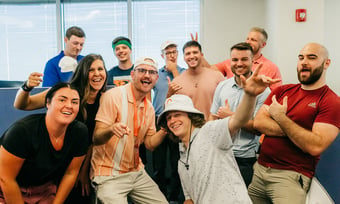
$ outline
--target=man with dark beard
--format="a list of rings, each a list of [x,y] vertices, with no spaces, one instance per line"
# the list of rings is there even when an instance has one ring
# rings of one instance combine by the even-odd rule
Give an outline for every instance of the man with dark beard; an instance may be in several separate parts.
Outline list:
[[[297,72],[300,84],[291,84],[280,86],[271,93],[255,117],[254,122],[254,127],[259,131],[266,135],[262,145],[260,155],[257,162],[254,166],[254,176],[248,190],[249,195],[254,203],[305,203],[306,195],[317,164],[321,153],[334,141],[339,132],[340,124],[340,99],[326,84],[326,72],[331,62],[329,58],[327,49],[323,46],[317,43],[309,43],[303,47],[298,57]]]

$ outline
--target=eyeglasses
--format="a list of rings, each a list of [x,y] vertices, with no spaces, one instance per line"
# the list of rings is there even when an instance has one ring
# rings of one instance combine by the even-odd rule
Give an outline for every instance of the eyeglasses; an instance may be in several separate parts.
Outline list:
[[[154,76],[158,74],[158,71],[154,70],[149,70],[142,68],[136,68],[135,70],[142,74],[146,74],[148,71],[148,74]]]
[[[166,52],[165,55],[168,56],[172,55],[176,55],[178,51],[176,50],[175,50],[171,52]]]

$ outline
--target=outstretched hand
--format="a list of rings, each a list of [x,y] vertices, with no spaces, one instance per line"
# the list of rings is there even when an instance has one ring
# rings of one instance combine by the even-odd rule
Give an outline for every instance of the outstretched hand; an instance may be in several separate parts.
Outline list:
[[[280,82],[282,80],[280,79],[273,79],[264,75],[259,75],[259,73],[262,68],[263,64],[261,63],[260,63],[253,73],[252,76],[247,79],[243,76],[241,76],[241,85],[245,93],[246,93],[252,96],[256,96],[262,93],[269,85]]]
[[[82,188],[82,196],[89,196],[90,194],[90,181],[88,169],[81,167],[81,171],[80,169],[76,184],[74,185],[76,186],[80,184]]]
[[[42,78],[43,74],[36,72],[34,72],[30,74],[26,84],[29,88],[33,88],[39,86],[42,81]]]
[[[128,135],[130,132],[130,130],[127,125],[126,125],[122,123],[114,123],[112,126],[112,130],[114,134],[115,135],[119,137],[120,138],[124,136],[124,135]]]

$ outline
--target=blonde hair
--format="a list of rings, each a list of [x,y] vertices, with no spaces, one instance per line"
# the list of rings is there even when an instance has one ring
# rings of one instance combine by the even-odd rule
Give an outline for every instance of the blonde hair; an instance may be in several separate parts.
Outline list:
[[[263,41],[266,42],[268,38],[268,34],[267,33],[263,28],[258,27],[254,27],[250,29],[250,32],[257,32],[261,33],[263,37]]]

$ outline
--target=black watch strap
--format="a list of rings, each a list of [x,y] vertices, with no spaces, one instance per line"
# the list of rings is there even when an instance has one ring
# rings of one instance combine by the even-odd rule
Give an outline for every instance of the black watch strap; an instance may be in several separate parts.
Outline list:
[[[25,92],[29,92],[34,88],[32,87],[28,87],[27,84],[28,81],[25,81],[23,85],[21,87]]]

